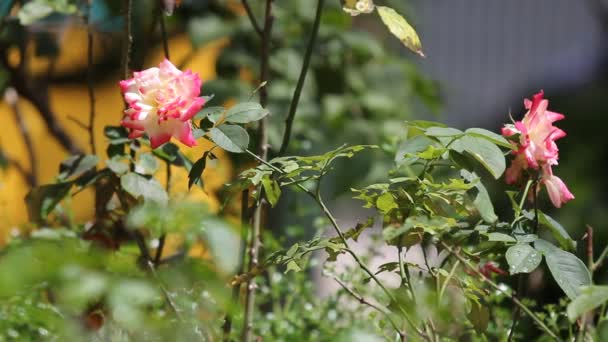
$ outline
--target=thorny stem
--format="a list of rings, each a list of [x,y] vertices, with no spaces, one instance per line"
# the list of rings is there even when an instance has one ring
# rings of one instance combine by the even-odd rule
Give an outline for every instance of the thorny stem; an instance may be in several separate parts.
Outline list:
[[[473,265],[466,259],[459,254],[458,251],[454,250],[446,243],[442,241],[441,243],[444,248],[453,255],[473,272],[479,276],[482,280],[488,284],[497,291],[511,298],[512,302],[516,305],[530,317],[534,320],[537,325],[551,337],[556,340],[560,340],[558,336],[533,312],[524,304],[517,298],[513,296],[509,296],[509,294],[493,281],[478,270],[478,268]]]
[[[260,202],[255,206],[254,213],[254,219],[249,246],[249,259],[248,272],[258,267],[258,256],[261,243],[261,228],[264,205],[263,196],[264,198],[263,187],[258,187]],[[266,0],[264,27],[262,32],[261,43],[260,78],[260,83],[267,82],[269,71],[269,63],[271,34],[274,18],[272,14],[272,4],[273,0]],[[255,292],[256,288],[255,279],[252,278],[247,281],[246,289],[247,293],[246,298],[244,322],[242,337],[242,342],[251,342],[253,339],[253,320],[255,304]],[[258,158],[264,161],[267,159],[268,140],[267,123],[267,117],[259,121],[258,132]],[[262,107],[266,107],[268,100],[267,88],[264,86],[259,90],[260,103]],[[255,19],[251,16],[252,23],[255,23]],[[242,3],[246,4],[246,0]]]
[[[29,185],[33,187],[37,185],[38,181],[37,177],[38,173],[38,165],[34,149],[33,142],[19,105],[18,100],[19,95],[15,89],[10,87],[5,90],[5,100],[13,110],[14,117],[26,148],[30,166],[30,172],[23,172],[23,173]]]
[[[317,37],[321,19],[324,0],[318,0],[315,18],[310,38],[307,46],[301,71],[299,77],[291,102],[288,114],[285,120],[285,129],[281,146],[279,151],[279,155],[283,155],[286,151],[289,145],[293,123],[303,87],[306,79],[315,42]]]
[[[357,300],[360,303],[368,306],[386,316],[387,319],[391,325],[398,333],[400,337],[401,341],[405,341],[406,337],[404,333],[402,333],[390,315],[390,312],[386,309],[379,306],[371,302],[362,296],[363,295],[358,294],[351,289],[335,275],[330,276],[351,296]]]

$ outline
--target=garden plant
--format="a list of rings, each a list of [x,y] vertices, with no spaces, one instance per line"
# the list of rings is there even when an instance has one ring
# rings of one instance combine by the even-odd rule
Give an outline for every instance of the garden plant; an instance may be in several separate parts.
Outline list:
[[[7,103],[16,104],[20,96],[44,110],[46,93],[36,88],[24,69],[24,37],[34,37],[41,52],[53,21],[71,19],[87,28],[87,82],[82,82],[91,103],[78,117],[91,144],[77,147],[56,125],[53,135],[72,154],[59,165],[54,182],[34,186],[25,199],[30,220],[0,251],[0,341],[389,341],[608,340],[606,309],[608,287],[593,281],[608,252],[608,247],[598,252],[593,249],[593,227],[588,227],[585,236],[573,236],[547,213],[577,200],[566,184],[577,180],[559,178],[560,164],[575,162],[576,156],[559,155],[558,143],[567,136],[558,124],[570,115],[550,106],[551,94],[540,89],[506,114],[501,132],[479,128],[455,129],[438,122],[413,119],[418,108],[441,111],[435,84],[421,74],[412,60],[426,58],[420,38],[397,1],[339,0],[280,1],[276,0],[211,1],[202,6],[195,1],[3,0],[0,6],[0,44],[2,51],[2,90]],[[120,60],[120,74],[110,75],[125,104],[113,110],[121,116],[112,126],[98,127],[96,104],[105,100],[94,95],[93,33],[104,25],[123,39],[114,61]],[[217,79],[206,80],[171,55],[170,34],[184,27],[196,49],[205,49],[214,40],[228,38],[216,61]],[[216,194],[220,205],[212,206],[173,188],[172,174],[183,168],[187,172],[186,189],[205,189],[207,170],[228,159],[234,165],[228,180]],[[559,300],[540,302],[526,290],[534,274],[560,288]],[[370,217],[352,226],[338,217],[333,206],[336,197],[350,197],[349,210],[366,213]],[[85,191],[94,192],[94,217],[77,221],[71,213]],[[146,39],[163,44],[161,63],[143,65]],[[337,289],[321,298],[313,274],[319,274]],[[375,34],[353,28],[353,19],[362,20],[376,30]],[[370,262],[385,250],[393,251],[378,267]],[[10,48],[21,48],[20,64],[7,56]],[[495,210],[495,201],[511,203],[508,212]],[[190,152],[196,145],[208,146],[201,155]],[[95,141],[95,130],[104,130],[104,142]],[[12,161],[2,152],[3,163],[10,166]],[[365,240],[364,249],[353,248]]]

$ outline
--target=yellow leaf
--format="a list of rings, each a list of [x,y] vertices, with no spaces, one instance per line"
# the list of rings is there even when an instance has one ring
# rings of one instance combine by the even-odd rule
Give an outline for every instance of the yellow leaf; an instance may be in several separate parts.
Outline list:
[[[372,0],[342,0],[343,10],[348,13],[352,16],[356,16],[362,13],[367,14],[373,12],[375,6]]]
[[[376,6],[378,13],[385,25],[389,28],[390,32],[394,35],[409,49],[422,57],[426,57],[422,51],[422,47],[420,39],[413,27],[407,22],[408,21],[393,9],[389,7],[381,6]]]

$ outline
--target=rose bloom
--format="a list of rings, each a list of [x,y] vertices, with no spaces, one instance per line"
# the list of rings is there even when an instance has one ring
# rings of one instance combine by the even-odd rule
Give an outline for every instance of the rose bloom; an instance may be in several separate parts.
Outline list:
[[[511,165],[506,171],[506,183],[511,184],[516,183],[521,179],[523,171],[531,168],[542,172],[541,183],[545,185],[552,203],[559,208],[564,203],[574,198],[563,181],[552,173],[552,166],[558,164],[558,149],[555,141],[567,135],[564,131],[554,126],[553,123],[563,119],[564,115],[547,110],[548,100],[543,98],[544,93],[541,91],[533,96],[532,100],[524,99],[524,106],[528,111],[524,116],[523,120],[504,126],[501,133],[506,137],[512,137],[519,135],[516,143],[517,151],[512,152],[515,156]]]
[[[189,70],[183,72],[176,68],[169,60],[165,59],[158,67],[153,67],[133,74],[133,78],[121,81],[119,85],[129,108],[125,110],[125,116],[120,124],[130,130],[129,138],[141,137],[144,133],[148,134],[152,148],[156,148],[169,141],[173,136],[189,147],[196,145],[192,130],[191,118],[204,106],[205,98],[199,97],[202,81],[198,75]]]

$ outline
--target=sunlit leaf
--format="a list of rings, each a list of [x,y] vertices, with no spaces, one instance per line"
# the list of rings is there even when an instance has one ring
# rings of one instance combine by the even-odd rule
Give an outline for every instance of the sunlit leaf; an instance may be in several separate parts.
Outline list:
[[[420,56],[424,57],[424,53],[422,51],[422,45],[419,37],[415,30],[407,21],[407,20],[393,9],[389,7],[381,6],[376,7],[381,18],[385,25],[389,28],[390,32],[398,38],[406,47]]]

